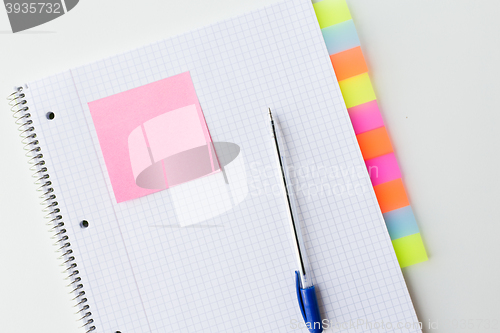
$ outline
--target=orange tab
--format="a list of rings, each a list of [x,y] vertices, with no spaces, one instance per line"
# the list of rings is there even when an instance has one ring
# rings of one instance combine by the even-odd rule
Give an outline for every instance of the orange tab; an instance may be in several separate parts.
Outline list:
[[[384,213],[410,205],[401,178],[384,183],[374,186],[375,193],[380,207],[383,214]]]
[[[364,160],[367,160],[383,155],[393,152],[393,149],[387,132],[384,126],[376,129],[362,133],[357,135],[358,144],[359,144]]]
[[[361,74],[368,72],[368,69],[363,55],[360,46],[351,49],[334,54],[330,56],[331,61],[335,71],[338,81],[339,81]]]

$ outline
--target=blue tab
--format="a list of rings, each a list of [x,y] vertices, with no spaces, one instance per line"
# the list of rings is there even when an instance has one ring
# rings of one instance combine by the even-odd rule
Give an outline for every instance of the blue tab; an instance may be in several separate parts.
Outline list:
[[[419,233],[419,229],[411,207],[412,206],[408,206],[384,213],[383,216],[389,233],[392,240],[414,234]]]
[[[332,26],[321,29],[329,54],[332,55],[355,47],[360,46],[360,42],[357,33],[353,20],[346,21],[336,24]]]

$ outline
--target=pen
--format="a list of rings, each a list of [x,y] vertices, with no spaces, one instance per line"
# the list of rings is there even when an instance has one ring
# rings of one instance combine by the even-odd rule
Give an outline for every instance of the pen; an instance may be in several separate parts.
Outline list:
[[[271,125],[271,129],[280,175],[279,179],[283,189],[283,193],[286,204],[290,227],[292,234],[294,251],[296,256],[298,269],[295,273],[295,280],[297,296],[300,309],[306,325],[311,333],[319,333],[323,331],[321,317],[318,304],[318,301],[312,279],[311,272],[301,231],[301,226],[297,208],[296,200],[286,162],[284,144],[284,138],[276,118],[275,120],[269,107],[269,116]]]

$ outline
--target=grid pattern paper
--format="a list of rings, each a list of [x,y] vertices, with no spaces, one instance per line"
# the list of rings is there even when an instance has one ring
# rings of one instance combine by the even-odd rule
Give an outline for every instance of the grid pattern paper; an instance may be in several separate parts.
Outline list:
[[[288,0],[251,13],[28,84],[26,92],[36,130],[78,266],[97,332],[297,332],[293,325],[301,320],[295,292],[294,260],[284,201],[274,190],[278,184],[267,115],[268,106],[279,117],[287,143],[288,157],[297,171],[299,209],[304,221],[304,237],[319,297],[322,316],[342,332],[421,332],[413,324],[417,319],[350,122],[311,3],[307,0]],[[200,225],[179,227],[169,189],[122,203],[116,203],[87,103],[186,71],[190,73],[214,142],[232,142],[240,146],[249,184],[249,194],[230,210]],[[89,228],[80,229],[79,222],[84,219],[90,222]],[[44,118],[47,111],[56,113],[54,121]],[[201,203],[191,202],[192,210],[203,209]]]

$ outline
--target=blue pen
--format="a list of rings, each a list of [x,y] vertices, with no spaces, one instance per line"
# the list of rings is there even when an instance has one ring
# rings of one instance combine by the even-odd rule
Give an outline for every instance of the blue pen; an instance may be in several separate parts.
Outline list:
[[[270,108],[269,110],[272,136],[274,143],[280,174],[279,180],[282,185],[284,195],[293,239],[293,245],[296,256],[299,269],[295,273],[295,284],[299,306],[307,328],[312,333],[321,333],[323,330],[321,317],[318,304],[318,301],[312,279],[311,272],[302,236],[299,216],[297,212],[296,200],[287,166],[285,157],[284,138],[280,129],[277,119],[274,119]]]

